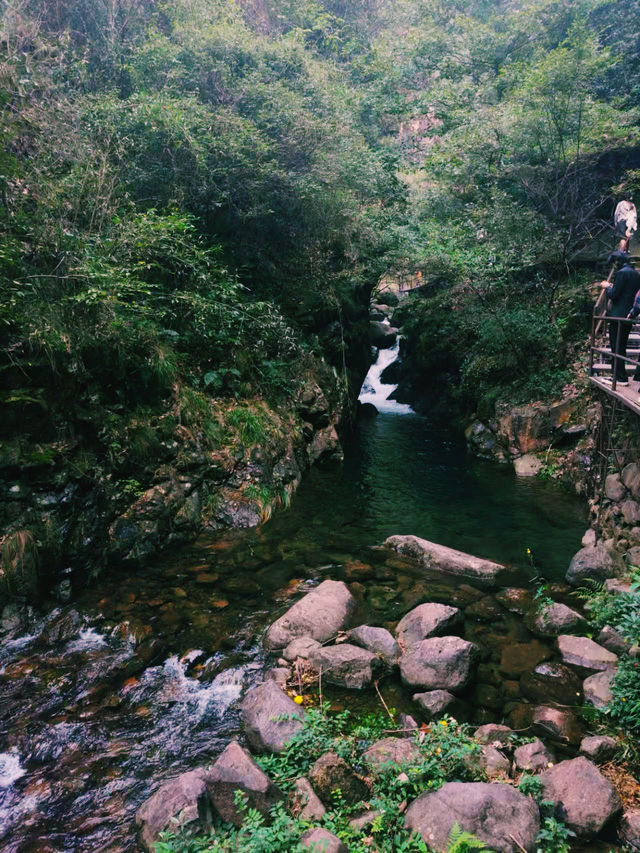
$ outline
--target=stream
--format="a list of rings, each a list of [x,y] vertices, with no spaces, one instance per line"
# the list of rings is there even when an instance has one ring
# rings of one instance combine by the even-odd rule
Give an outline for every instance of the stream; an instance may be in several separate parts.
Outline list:
[[[359,601],[358,621],[381,625],[395,621],[425,599],[476,607],[474,616],[466,615],[465,636],[483,648],[483,684],[469,697],[476,722],[516,718],[519,701],[517,674],[499,670],[504,647],[533,642],[518,614],[477,604],[486,595],[458,582],[433,576],[378,546],[390,535],[409,533],[517,567],[524,587],[535,573],[560,582],[586,528],[585,504],[553,483],[515,476],[513,471],[468,458],[462,438],[409,411],[391,408],[362,423],[345,447],[345,463],[317,465],[304,480],[289,510],[280,512],[260,529],[225,533],[164,554],[144,568],[113,570],[66,606],[42,618],[32,617],[27,633],[7,632],[0,648],[0,849],[4,851],[135,851],[134,811],[165,779],[214,759],[240,728],[237,704],[245,689],[263,679],[265,667],[272,664],[259,643],[264,628],[296,599],[326,577],[347,580]],[[410,712],[413,703],[395,676],[380,684],[388,704]],[[376,695],[348,695],[335,690],[328,697],[337,705],[378,710]],[[569,593],[559,584],[558,597]]]

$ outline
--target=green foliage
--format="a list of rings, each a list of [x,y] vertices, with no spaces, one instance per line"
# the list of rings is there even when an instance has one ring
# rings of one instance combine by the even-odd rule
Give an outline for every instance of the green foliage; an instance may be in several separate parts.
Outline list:
[[[489,851],[489,849],[482,841],[472,834],[462,830],[458,823],[454,823],[448,841],[449,847],[446,853],[470,853],[475,850],[480,850]]]
[[[640,665],[635,658],[624,656],[620,660],[614,677],[611,684],[613,699],[605,712],[612,720],[626,731],[634,733],[640,731]]]
[[[238,432],[241,440],[244,444],[249,445],[257,444],[264,440],[267,434],[267,425],[265,421],[264,413],[243,406],[239,406],[230,410],[227,415],[227,423]]]
[[[469,780],[482,778],[482,773],[474,769],[471,759],[482,748],[471,736],[466,727],[446,718],[416,736],[419,757],[414,761],[380,768],[372,778],[372,790],[368,800],[370,807],[381,813],[366,831],[354,830],[348,823],[359,807],[346,807],[338,791],[333,806],[323,818],[322,825],[339,837],[352,853],[364,853],[371,848],[371,837],[379,853],[428,853],[428,847],[419,836],[409,834],[405,827],[401,803],[427,790],[436,790],[447,780]],[[367,769],[362,763],[362,753],[389,728],[389,717],[370,715],[353,722],[348,711],[329,715],[327,703],[319,708],[307,708],[304,727],[291,739],[281,754],[260,756],[257,760],[264,770],[282,790],[289,791],[296,779],[305,774],[321,754],[332,749],[356,769],[366,774]],[[267,821],[249,809],[241,828],[236,830],[228,826],[218,827],[215,835],[195,839],[186,832],[176,835],[168,834],[156,849],[160,853],[235,850],[240,842],[249,850],[262,853],[297,849],[299,838],[309,824],[289,816],[278,806]],[[452,839],[456,850],[487,849],[470,846],[475,841],[463,832]]]
[[[575,833],[559,821],[552,816],[546,816],[536,838],[536,853],[570,853],[571,849],[571,838],[575,837]]]

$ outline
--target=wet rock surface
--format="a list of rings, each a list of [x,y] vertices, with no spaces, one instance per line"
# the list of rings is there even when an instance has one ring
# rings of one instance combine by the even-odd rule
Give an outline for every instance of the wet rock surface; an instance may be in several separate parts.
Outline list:
[[[167,828],[175,818],[182,826],[198,818],[198,801],[206,795],[206,773],[202,770],[194,770],[182,774],[175,779],[164,783],[136,812],[136,823],[139,829],[139,840],[144,849],[152,853],[159,834]]]

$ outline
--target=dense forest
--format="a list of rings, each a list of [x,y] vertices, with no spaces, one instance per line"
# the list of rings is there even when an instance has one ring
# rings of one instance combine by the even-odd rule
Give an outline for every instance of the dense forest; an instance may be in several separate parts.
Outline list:
[[[55,472],[60,464],[95,482],[113,477],[132,498],[148,487],[155,463],[181,427],[215,450],[238,431],[259,434],[249,400],[286,409],[307,370],[325,369],[325,390],[343,412],[354,397],[368,362],[366,306],[382,275],[419,275],[425,286],[402,308],[409,362],[420,392],[438,380],[463,409],[489,415],[496,398],[533,399],[552,395],[571,379],[571,366],[583,343],[598,239],[610,246],[612,206],[640,185],[637,118],[640,93],[638,2],[601,0],[497,2],[485,0],[322,0],[52,0],[3,0],[1,37],[0,318],[2,324],[0,460],[8,485],[21,469]],[[6,566],[26,549],[29,525],[13,503],[5,513],[3,549]]]

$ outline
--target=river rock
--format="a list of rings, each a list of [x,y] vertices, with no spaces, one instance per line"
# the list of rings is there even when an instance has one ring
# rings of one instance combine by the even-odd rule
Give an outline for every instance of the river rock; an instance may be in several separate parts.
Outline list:
[[[403,683],[407,686],[421,688],[425,690],[458,690],[466,687],[472,676],[474,668],[479,657],[479,650],[477,646],[457,637],[439,637],[424,640],[410,647],[400,659],[400,670]]]
[[[382,816],[383,812],[376,810],[367,810],[360,814],[349,820],[349,826],[354,830],[359,832],[368,828],[377,818]]]
[[[418,561],[424,568],[472,581],[476,585],[488,587],[507,585],[512,572],[503,565],[471,555],[410,535],[390,536],[384,543],[385,547],[395,550],[401,554],[411,557]]]
[[[242,791],[247,798],[249,807],[254,808],[264,815],[283,797],[282,793],[254,761],[249,753],[236,742],[232,741],[217,759],[206,779],[207,790],[214,806],[223,821],[240,826],[243,820],[243,812],[235,805],[234,796],[236,791]]]
[[[497,593],[495,597],[498,602],[508,611],[522,616],[533,605],[533,597],[530,590],[522,588],[509,587]]]
[[[484,744],[493,744],[498,743],[502,745],[507,745],[510,741],[511,737],[514,733],[510,727],[500,724],[488,723],[477,728],[473,738]]]
[[[559,763],[539,776],[544,788],[545,798],[556,802],[556,815],[561,820],[580,837],[589,839],[599,832],[609,820],[621,810],[621,802],[613,784],[605,777],[592,762],[583,757],[579,757]]]
[[[520,682],[522,694],[527,698],[536,703],[557,703],[563,705],[576,705],[581,703],[582,693],[582,681],[573,670],[562,664],[554,662],[543,662],[529,672],[522,675]]]
[[[525,619],[526,626],[534,635],[544,638],[582,631],[587,627],[586,621],[581,614],[561,603],[555,602],[530,610]]]
[[[505,615],[503,609],[497,601],[494,596],[487,595],[467,607],[465,611],[465,618],[494,623]]]
[[[265,680],[270,680],[275,682],[280,688],[284,690],[291,675],[291,669],[288,667],[278,666],[267,671],[265,675]]]
[[[287,742],[303,727],[302,719],[306,716],[304,710],[290,699],[273,680],[268,680],[248,691],[241,705],[241,712],[247,740],[253,749],[258,752],[278,753],[283,751]],[[290,719],[280,719],[285,716]]]
[[[282,652],[282,657],[287,661],[292,662],[299,658],[308,659],[310,652],[317,649],[321,648],[321,643],[309,636],[299,637],[291,641]]]
[[[498,440],[495,432],[480,421],[476,420],[469,425],[465,430],[465,437],[469,451],[478,457],[503,462],[507,462],[507,455]]]
[[[312,651],[309,657],[309,663],[318,671],[322,673],[322,679],[329,683],[352,689],[361,689],[371,684],[375,674],[382,666],[380,658],[368,650],[349,644],[345,643],[336,646],[324,647]]]
[[[590,704],[599,709],[602,709],[609,705],[613,699],[613,695],[611,689],[611,683],[616,673],[616,669],[612,669],[600,672],[586,678],[583,683],[583,692],[585,702]]]
[[[500,669],[506,675],[512,677],[519,677],[539,663],[551,657],[552,653],[550,649],[538,640],[534,640],[528,643],[511,643],[503,647],[501,652]]]
[[[438,791],[421,795],[408,807],[404,824],[411,830],[418,832],[430,849],[443,853],[448,850],[450,832],[456,822],[462,830],[473,833],[492,849],[504,853],[521,853],[522,848],[530,853],[535,849],[535,839],[539,829],[540,821],[538,808],[534,801],[508,785],[484,783],[471,783],[449,782]]]
[[[628,654],[632,646],[616,629],[611,626],[607,625],[600,632],[596,639],[597,643],[616,655],[623,655]]]
[[[618,661],[618,656],[586,637],[580,637],[569,635],[560,635],[557,639],[557,646],[564,663],[578,667],[586,673],[592,673],[609,669],[615,667]]]
[[[363,760],[376,770],[382,769],[384,765],[393,764],[420,763],[421,755],[419,748],[411,741],[405,738],[389,737],[373,743],[363,754]]]
[[[139,842],[144,849],[153,853],[159,834],[168,827],[174,817],[182,825],[198,819],[198,800],[206,794],[206,773],[199,768],[182,774],[160,786],[156,792],[139,807],[135,818]]]
[[[352,630],[347,633],[347,639],[352,643],[363,648],[376,655],[385,663],[389,666],[395,666],[398,662],[401,652],[400,648],[395,640],[389,631],[383,628],[363,625]]]
[[[446,714],[451,716],[460,721],[466,721],[469,716],[469,709],[463,702],[446,690],[434,690],[426,692],[414,694],[412,698],[419,705],[423,718],[428,721],[441,719]]]
[[[324,828],[317,827],[310,829],[304,833],[301,839],[302,846],[309,849],[314,853],[348,853],[348,847],[336,836]]]
[[[618,836],[621,842],[629,846],[634,850],[640,850],[640,808],[625,811],[620,820],[618,827]]]
[[[326,808],[316,794],[308,779],[301,777],[294,784],[292,792],[292,805],[294,814],[302,819],[310,821],[316,820],[320,820],[326,812]]]
[[[583,738],[580,744],[580,753],[590,760],[597,764],[601,764],[610,760],[615,754],[618,748],[618,743],[613,737],[596,735]]]
[[[624,577],[617,577],[605,580],[604,585],[604,589],[608,592],[619,594],[628,593],[631,591],[631,579]]]
[[[583,732],[575,714],[568,710],[547,706],[536,706],[533,710],[531,727],[533,731],[560,743],[569,744],[578,744],[581,740]]]
[[[491,744],[486,744],[464,757],[463,762],[468,769],[475,775],[482,774],[491,780],[503,779],[504,780],[509,778],[511,771],[511,762],[500,749]]]
[[[620,502],[626,494],[626,490],[619,473],[608,474],[605,480],[605,494],[608,499],[616,503]]]
[[[308,778],[314,790],[326,806],[333,807],[333,792],[339,789],[345,803],[352,806],[368,798],[369,790],[366,785],[347,763],[334,752],[330,751],[318,758],[308,772]]]
[[[326,580],[296,603],[268,628],[264,641],[265,649],[283,649],[296,637],[309,636],[321,643],[327,641],[339,631],[345,628],[357,603],[344,582],[338,581]]]
[[[601,541],[594,546],[584,547],[575,554],[570,563],[566,577],[567,582],[573,586],[580,586],[590,579],[599,582],[618,576],[623,572],[623,565],[621,557],[608,549]]]
[[[59,614],[46,624],[37,641],[45,646],[50,646],[66,642],[78,636],[82,627],[83,623],[82,619],[78,612],[72,609]]]
[[[407,649],[416,643],[434,636],[446,633],[454,626],[462,623],[462,613],[458,608],[436,603],[424,603],[414,608],[401,619],[396,628],[396,633],[401,649]]]
[[[543,461],[533,454],[526,454],[514,460],[515,475],[525,477],[532,477],[537,475],[544,466]]]
[[[535,740],[519,747],[514,750],[514,759],[516,770],[536,773],[546,769],[555,762],[555,753],[543,743],[540,739],[536,738]]]

